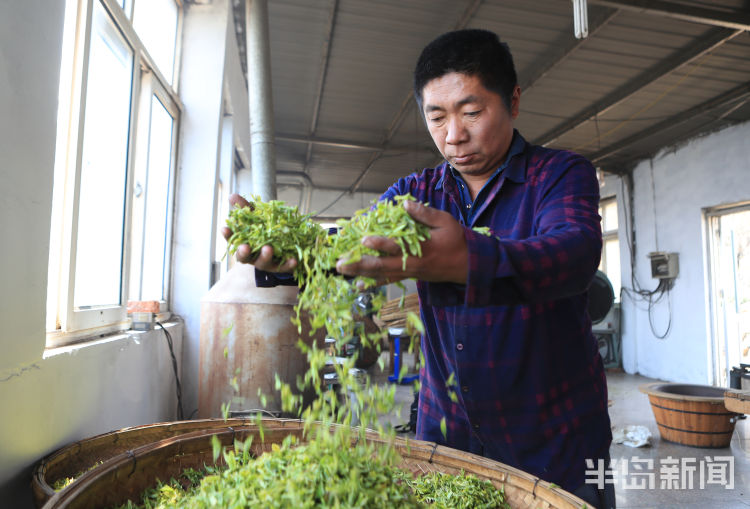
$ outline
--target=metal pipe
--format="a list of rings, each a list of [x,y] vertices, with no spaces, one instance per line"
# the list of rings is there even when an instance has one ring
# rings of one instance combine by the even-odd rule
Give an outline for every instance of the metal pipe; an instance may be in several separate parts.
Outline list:
[[[276,187],[275,172],[276,168],[272,98],[269,31],[267,0],[246,0],[246,25],[249,103],[251,146],[251,165],[253,181],[253,191],[265,201],[276,199]]]
[[[301,188],[299,210],[302,214],[308,213],[310,208],[313,184],[309,176],[305,172],[282,171],[277,173],[277,177],[278,183],[284,184],[299,185]]]

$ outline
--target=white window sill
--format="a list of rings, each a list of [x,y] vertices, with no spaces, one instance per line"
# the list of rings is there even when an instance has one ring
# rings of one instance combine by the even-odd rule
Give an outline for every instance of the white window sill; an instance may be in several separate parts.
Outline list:
[[[156,324],[153,329],[144,331],[136,330],[126,330],[114,332],[107,334],[99,334],[93,337],[84,338],[78,338],[70,341],[68,344],[46,348],[43,355],[43,359],[51,358],[58,355],[75,353],[81,350],[108,344],[115,342],[132,341],[138,344],[143,340],[147,340],[150,334],[156,332],[161,334],[161,328]],[[182,321],[172,321],[168,322],[160,322],[168,331],[174,328],[182,325]]]

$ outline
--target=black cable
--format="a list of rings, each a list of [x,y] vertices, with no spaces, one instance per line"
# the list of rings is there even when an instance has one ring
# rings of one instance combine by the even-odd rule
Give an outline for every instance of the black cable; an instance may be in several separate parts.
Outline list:
[[[650,298],[649,301],[649,323],[652,333],[656,338],[661,340],[667,337],[671,329],[672,322],[671,299],[671,290],[674,280],[670,279],[668,280],[662,279],[659,284],[660,293],[653,302]],[[652,317],[652,312],[653,306],[661,300],[666,292],[668,303],[669,318],[666,330],[662,335],[656,332]]]
[[[636,262],[635,257],[635,242],[633,229],[629,221],[632,208],[628,208],[628,202],[632,195],[632,191],[629,186],[627,200],[624,195],[624,179],[621,177],[620,181],[621,185],[621,195],[623,195],[623,207],[625,210],[624,218],[625,222],[625,235],[630,254],[631,282],[631,288],[621,286],[621,291],[628,295],[633,303],[637,306],[637,301],[641,300],[647,303],[646,310],[648,314],[650,329],[655,338],[662,340],[666,338],[671,330],[672,321],[671,298],[671,290],[674,284],[674,279],[660,279],[659,283],[656,288],[652,290],[643,288],[638,280],[635,269]],[[654,306],[662,300],[665,294],[667,295],[669,318],[666,331],[662,334],[656,332],[653,320],[653,312]]]
[[[159,321],[154,322],[164,331],[167,341],[172,361],[172,365],[176,382],[176,393],[178,405],[177,408],[177,414],[178,420],[184,420],[184,414],[182,400],[182,394],[181,385],[178,373],[178,367],[176,357],[174,353],[173,343],[171,335],[169,332]]]

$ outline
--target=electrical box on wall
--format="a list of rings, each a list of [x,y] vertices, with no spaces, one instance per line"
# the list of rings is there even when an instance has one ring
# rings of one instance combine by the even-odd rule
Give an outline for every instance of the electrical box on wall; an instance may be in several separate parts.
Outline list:
[[[650,260],[652,277],[658,279],[673,279],[677,277],[679,270],[678,253],[660,252],[647,253]]]

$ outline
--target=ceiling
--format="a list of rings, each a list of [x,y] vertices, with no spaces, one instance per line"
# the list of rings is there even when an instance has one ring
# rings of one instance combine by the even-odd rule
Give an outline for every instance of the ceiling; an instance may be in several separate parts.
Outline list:
[[[511,47],[522,91],[520,114],[515,125],[529,142],[571,150],[584,154],[605,172],[626,173],[637,161],[698,134],[750,119],[750,0],[693,1],[683,0],[588,0],[589,37],[578,41],[573,34],[573,3],[569,0],[268,0],[277,170],[307,173],[315,187],[355,191],[382,192],[397,179],[421,168],[435,166],[441,159],[424,127],[411,91],[413,66],[422,48],[439,34],[457,28],[482,28],[494,31]],[[244,64],[244,0],[235,0],[235,25]]]

